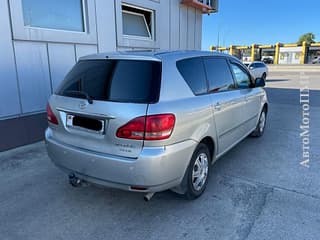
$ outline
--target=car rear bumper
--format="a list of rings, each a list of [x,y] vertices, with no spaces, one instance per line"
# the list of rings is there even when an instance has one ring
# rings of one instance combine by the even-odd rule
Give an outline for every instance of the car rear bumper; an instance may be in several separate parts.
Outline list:
[[[141,187],[146,188],[140,192],[156,192],[166,190],[175,187],[180,184],[187,168],[193,152],[196,147],[197,141],[189,140],[168,146],[162,147],[144,147],[137,159],[128,158],[104,154],[91,151],[68,145],[60,142],[52,138],[51,130],[47,128],[46,135],[46,143],[48,154],[54,164],[69,174],[73,174],[79,178],[95,184],[132,191],[137,191],[131,187]]]

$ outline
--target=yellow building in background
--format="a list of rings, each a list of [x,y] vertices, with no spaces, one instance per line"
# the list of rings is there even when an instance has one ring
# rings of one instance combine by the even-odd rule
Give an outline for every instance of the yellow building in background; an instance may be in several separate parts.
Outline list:
[[[302,45],[294,44],[287,44],[277,43],[273,45],[265,45],[253,44],[249,46],[242,46],[232,45],[229,47],[217,47],[211,46],[209,50],[214,51],[225,52],[237,57],[244,62],[260,61],[264,61],[268,63],[279,64],[305,64],[312,63],[312,59],[320,56],[320,43],[316,43],[308,44],[304,41]]]

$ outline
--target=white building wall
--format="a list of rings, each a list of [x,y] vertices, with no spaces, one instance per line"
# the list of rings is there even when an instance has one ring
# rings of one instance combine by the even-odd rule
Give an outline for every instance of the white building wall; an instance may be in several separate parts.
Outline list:
[[[8,116],[16,115],[21,113],[20,99],[19,94],[19,89],[16,71],[15,63],[15,59],[12,39],[11,34],[10,20],[9,16],[8,5],[7,1],[0,1],[0,48],[1,50],[0,59],[0,118]]]
[[[63,79],[64,77],[74,64],[75,64],[76,60],[75,46],[73,44],[55,43],[47,43],[47,46],[48,62],[50,66],[50,74],[52,86],[52,90],[55,91]]]
[[[97,30],[98,37],[97,41],[98,45],[98,51],[101,52],[115,51],[117,48],[117,40],[116,25],[115,18],[116,20],[115,7],[115,2],[117,2],[117,0],[95,0],[96,12],[96,17],[97,23],[98,21],[96,32]]]
[[[20,89],[20,99],[22,107],[22,113],[24,114],[32,112],[42,111],[46,107],[46,102],[51,93],[51,86],[50,75],[46,43],[38,42],[14,41],[15,55],[16,59],[16,63],[18,78]]]
[[[56,88],[70,69],[81,56],[94,53],[120,50],[149,49],[177,50],[182,49],[201,49],[202,13],[198,10],[182,5],[180,0],[123,0],[124,3],[153,10],[155,17],[155,32],[154,41],[150,41],[124,38],[122,31],[121,0],[87,0],[86,18],[88,33],[78,33],[44,29],[36,29],[25,27],[23,23],[22,7],[21,0],[10,0],[8,1],[0,1],[0,47],[1,51],[0,72],[0,119],[12,118],[44,111],[47,100],[50,95]]]
[[[301,45],[300,47],[280,47],[279,62],[279,64],[300,64],[301,55],[302,49]]]

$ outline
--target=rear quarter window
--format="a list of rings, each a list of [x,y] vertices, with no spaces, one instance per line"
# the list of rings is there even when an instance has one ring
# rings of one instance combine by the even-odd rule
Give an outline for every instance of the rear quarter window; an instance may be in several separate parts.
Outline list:
[[[161,74],[161,63],[156,61],[130,60],[84,60],[77,63],[68,74],[58,89],[56,94],[68,97],[70,92],[84,92],[94,100],[110,101],[117,102],[148,103],[153,103],[158,101],[160,88]]]
[[[188,58],[190,59],[186,59],[178,61],[176,65],[180,73],[195,95],[199,95],[207,93],[207,87],[205,71],[203,62],[202,58]]]

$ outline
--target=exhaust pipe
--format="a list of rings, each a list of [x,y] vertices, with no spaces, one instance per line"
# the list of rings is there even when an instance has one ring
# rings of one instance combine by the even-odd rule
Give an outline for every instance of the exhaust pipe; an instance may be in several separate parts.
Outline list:
[[[151,199],[155,193],[154,192],[150,192],[148,193],[144,196],[144,200],[147,202],[151,200]]]
[[[78,178],[73,174],[70,174],[69,177],[69,183],[74,187],[80,187],[82,184],[82,180]]]

